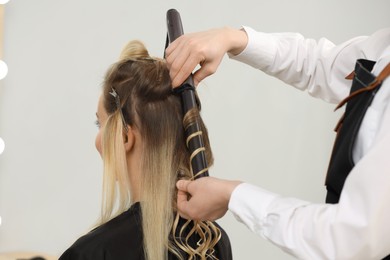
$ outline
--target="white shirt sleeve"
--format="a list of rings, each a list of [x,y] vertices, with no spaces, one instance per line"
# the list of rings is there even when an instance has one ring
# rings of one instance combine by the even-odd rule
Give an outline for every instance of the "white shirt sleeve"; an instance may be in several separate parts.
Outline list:
[[[244,27],[248,37],[248,43],[243,52],[236,56],[229,56],[233,59],[243,62],[279,79],[302,90],[307,90],[311,95],[322,99],[328,102],[337,103],[348,95],[350,87],[350,81],[344,78],[353,71],[356,60],[360,58],[368,59],[377,61],[384,47],[379,45],[384,45],[389,44],[390,38],[379,43],[377,39],[385,39],[380,31],[371,37],[365,36],[357,37],[338,45],[324,38],[317,41],[313,39],[306,39],[301,35],[297,33],[267,33],[257,32],[248,27]],[[379,48],[371,48],[374,43]],[[389,28],[384,33],[388,35]]]
[[[288,253],[300,259],[341,259],[346,260],[351,259],[356,260],[381,259],[390,253],[390,159],[390,133],[388,131],[354,168],[347,179],[338,204],[316,204],[293,198],[284,197],[246,183],[241,184],[233,191],[229,205],[229,209],[239,221],[243,223],[252,231],[270,241]],[[387,129],[390,130],[390,109],[387,113]]]
[[[246,183],[238,186],[232,194],[229,205],[229,209],[239,221],[243,222],[249,229],[275,244],[287,252],[301,259],[354,259],[380,259],[390,254],[390,81],[390,77],[383,82],[371,108],[379,111],[378,128],[360,159],[347,178],[338,204],[315,204],[299,199],[284,197]],[[275,76],[301,89],[306,89],[313,95],[329,101],[337,102],[348,94],[351,82],[344,82],[343,77],[351,72],[357,58],[378,60],[373,72],[376,76],[382,68],[390,62],[390,29],[380,31],[370,37],[359,37],[337,46],[324,39],[316,43],[311,40],[306,40],[297,34],[285,34],[269,35],[255,32],[245,27],[250,40],[245,51],[235,58]]]

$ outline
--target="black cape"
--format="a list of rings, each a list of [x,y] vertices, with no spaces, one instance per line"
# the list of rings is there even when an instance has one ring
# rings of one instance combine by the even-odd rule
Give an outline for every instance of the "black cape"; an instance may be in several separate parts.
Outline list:
[[[63,253],[59,260],[144,260],[142,225],[141,220],[141,210],[140,203],[134,203],[130,209],[78,239],[72,246]],[[220,226],[222,237],[216,246],[214,255],[220,260],[228,260],[232,259],[231,245],[228,237],[226,233]],[[189,242],[191,246],[195,247],[198,238],[194,237]],[[169,252],[169,260],[177,259],[177,257]],[[179,228],[185,223],[185,219],[180,219],[179,224]],[[183,252],[181,252],[185,260],[188,256]],[[190,226],[186,233],[192,228]]]

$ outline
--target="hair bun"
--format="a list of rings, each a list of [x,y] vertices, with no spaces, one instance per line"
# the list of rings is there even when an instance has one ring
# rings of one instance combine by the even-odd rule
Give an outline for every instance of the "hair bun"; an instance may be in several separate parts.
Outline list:
[[[142,42],[137,40],[132,40],[134,41],[131,41],[125,46],[120,55],[120,60],[127,60],[136,59],[134,60],[141,59],[147,59],[151,58],[145,46]]]

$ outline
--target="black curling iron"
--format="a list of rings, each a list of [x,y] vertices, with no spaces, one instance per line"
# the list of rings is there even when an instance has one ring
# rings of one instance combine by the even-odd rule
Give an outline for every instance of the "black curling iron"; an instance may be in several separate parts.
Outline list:
[[[185,131],[187,142],[187,146],[191,155],[191,163],[193,175],[197,178],[208,176],[208,167],[204,151],[204,144],[200,126],[198,122],[193,123]],[[182,102],[183,114],[184,115],[192,109],[198,107],[198,103],[195,91],[194,83],[192,73],[184,82],[182,85],[174,90],[175,92],[180,94]],[[180,36],[184,34],[181,20],[179,12],[174,9],[167,10],[167,30],[168,30],[166,43],[166,47]]]

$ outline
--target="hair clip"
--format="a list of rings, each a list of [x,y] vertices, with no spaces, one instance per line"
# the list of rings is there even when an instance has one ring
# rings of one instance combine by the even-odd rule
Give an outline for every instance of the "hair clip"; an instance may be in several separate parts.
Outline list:
[[[108,93],[115,98],[115,100],[116,106],[118,111],[119,109],[119,113],[120,113],[123,125],[124,128],[127,133],[128,131],[128,126],[126,122],[122,111],[120,99],[119,95],[117,93],[114,88],[111,88],[112,91]]]
[[[112,88],[111,89],[112,91],[108,93],[115,98],[115,100],[117,108],[118,110],[120,107],[120,100],[119,96],[116,91]]]

